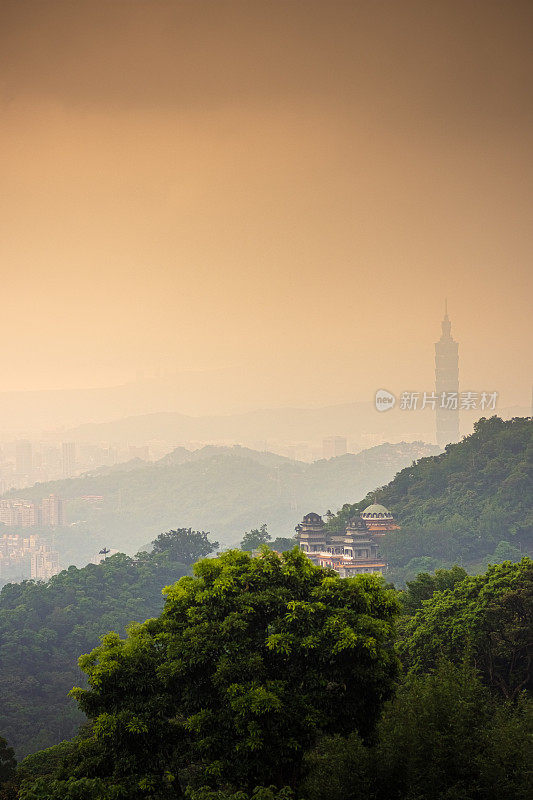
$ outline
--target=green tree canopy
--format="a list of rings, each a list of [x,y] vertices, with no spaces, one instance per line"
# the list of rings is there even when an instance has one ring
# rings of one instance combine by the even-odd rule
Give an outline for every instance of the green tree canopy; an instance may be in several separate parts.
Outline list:
[[[271,541],[271,536],[268,532],[266,522],[257,529],[253,529],[250,531],[245,533],[240,545],[241,550],[250,552]]]
[[[276,539],[269,543],[269,547],[278,552],[283,552],[289,550],[293,548],[297,545],[297,540],[293,537],[277,537]]]
[[[180,784],[250,791],[256,786],[294,787],[298,783],[303,755],[322,732],[347,734],[355,728],[364,736],[370,735],[385,699],[391,694],[397,671],[397,660],[392,645],[397,602],[393,592],[385,589],[377,577],[368,575],[342,580],[335,573],[317,568],[302,554],[292,550],[280,557],[266,549],[258,559],[236,550],[196,563],[193,577],[186,577],[166,589],[167,603],[160,617],[130,628],[126,641],[110,633],[101,646],[79,660],[88,676],[90,688],[73,690],[78,702],[94,723],[94,736],[81,744],[77,762],[69,767],[69,779],[103,781],[110,796],[120,789],[127,798],[181,796]]]
[[[443,569],[437,569],[433,575],[426,572],[418,574],[414,580],[408,581],[406,591],[402,593],[401,597],[403,610],[412,615],[423,606],[423,602],[431,598],[435,592],[447,589],[451,589],[467,577],[467,572],[461,567],[454,565],[451,569],[447,570]]]
[[[272,549],[277,552],[283,552],[291,549],[296,546],[296,539],[293,537],[277,537],[274,541],[268,532],[266,522],[258,528],[245,533],[243,539],[240,544],[240,548],[245,551],[251,552],[266,544]]]
[[[485,531],[500,540],[503,533],[528,541],[533,532],[533,483],[531,479],[533,462],[533,422],[525,417],[505,421],[495,416],[489,419],[479,419],[474,426],[474,433],[456,444],[448,445],[444,454],[422,459],[401,471],[389,485],[368,496],[359,506],[363,506],[370,498],[392,509],[404,526],[444,527],[456,531],[466,530]]]
[[[0,800],[14,800],[17,796],[16,773],[16,768],[17,764],[13,748],[9,747],[7,742],[4,738],[0,736]]]
[[[160,612],[163,606],[162,587],[184,575],[188,570],[183,564],[146,554],[131,558],[123,554],[116,554],[100,564],[91,564],[81,569],[71,566],[45,583],[29,581],[4,586],[0,593],[0,729],[20,755],[51,746],[63,739],[73,737],[84,718],[68,694],[69,690],[83,678],[76,662],[80,653],[89,650],[99,642],[101,636],[111,630],[122,632],[131,621],[141,621]]]
[[[371,765],[375,779],[375,800],[501,800],[526,800],[530,790],[528,773],[531,762],[531,705],[524,696],[518,705],[498,701],[480,681],[474,669],[467,663],[457,666],[444,661],[428,674],[410,677],[386,708],[379,729],[379,742],[372,756]]]
[[[442,660],[429,674],[406,676],[394,698],[386,704],[377,731],[376,739],[368,748],[356,733],[344,738],[339,735],[323,737],[306,757],[307,772],[297,797],[307,800],[453,800],[525,800],[531,796],[532,727],[533,713],[532,703],[522,694],[516,704],[500,700],[483,685],[474,669],[467,663],[456,666]]]
[[[513,563],[519,562],[523,556],[523,554],[519,548],[507,541],[500,541],[492,554],[485,557],[482,562],[483,569],[486,570],[490,564],[500,564],[505,561],[509,561]]]
[[[17,762],[16,761],[13,748],[9,747],[7,741],[2,737],[0,737],[0,784],[13,780],[15,775]]]
[[[219,547],[219,542],[212,542],[208,540],[209,532],[199,531],[194,531],[190,528],[181,528],[162,533],[153,541],[153,555],[163,554],[171,561],[187,565],[191,564],[215,551]]]
[[[430,670],[442,655],[457,664],[470,653],[486,684],[501,692],[505,698],[515,698],[523,688],[531,688],[532,680],[533,641],[531,634],[533,627],[533,560],[524,557],[519,564],[506,563],[490,567],[486,574],[467,578],[456,584],[453,589],[437,592],[426,602],[405,627],[405,639],[400,643],[400,652],[407,665],[420,672]]]

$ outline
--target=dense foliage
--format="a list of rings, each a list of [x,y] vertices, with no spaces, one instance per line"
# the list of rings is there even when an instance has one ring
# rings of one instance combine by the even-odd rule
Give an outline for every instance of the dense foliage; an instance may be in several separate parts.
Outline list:
[[[263,523],[260,527],[245,533],[239,547],[244,551],[251,552],[266,544],[273,550],[277,552],[283,552],[291,549],[297,545],[295,537],[277,537],[273,542],[271,536],[268,531],[266,523]]]
[[[488,564],[506,560],[519,561],[523,553],[533,554],[533,423],[530,419],[516,418],[505,422],[497,417],[479,420],[474,426],[475,432],[458,443],[446,447],[445,453],[421,459],[403,470],[386,486],[372,492],[358,503],[344,505],[337,515],[328,523],[330,527],[341,528],[348,520],[373,502],[381,503],[392,511],[403,528],[380,542],[381,556],[391,565],[390,577],[396,584],[412,579],[417,573],[451,565],[458,562],[472,571],[484,570]]]
[[[300,800],[489,800],[527,800],[531,795],[531,745],[533,710],[532,703],[522,696],[517,704],[498,701],[483,685],[472,668],[467,664],[456,667],[443,660],[432,672],[418,676],[409,676],[402,682],[394,699],[387,703],[379,725],[375,743],[366,748],[356,732],[348,737],[325,737],[306,757],[307,774],[299,795]]]
[[[134,559],[118,553],[99,565],[92,564],[82,569],[71,567],[45,583],[26,582],[6,585],[0,593],[0,730],[20,755],[45,747],[74,735],[83,718],[73,701],[67,697],[68,691],[83,678],[76,663],[79,654],[95,646],[101,636],[110,630],[121,631],[132,621],[141,621],[160,612],[163,602],[160,589],[186,573],[187,568],[181,564],[143,554]]]
[[[209,534],[204,531],[194,531],[190,528],[181,528],[177,530],[173,530],[160,534],[153,542],[152,552],[154,555],[163,554],[170,560],[176,562],[187,565],[191,565],[200,559],[208,555],[217,549],[219,545],[218,542],[211,542],[208,538]]]
[[[255,786],[295,787],[299,781],[303,756],[322,734],[347,734],[355,728],[365,737],[372,732],[384,700],[391,695],[398,664],[392,646],[393,620],[398,608],[392,592],[384,589],[374,575],[344,580],[313,565],[303,554],[291,550],[280,558],[266,549],[258,559],[236,550],[194,565],[195,578],[184,578],[168,589],[166,606],[160,617],[131,628],[126,641],[111,633],[95,651],[79,660],[89,677],[89,689],[74,690],[81,707],[94,722],[93,736],[81,741],[65,775],[49,797],[74,797],[79,790],[131,798],[181,796],[180,785],[252,792]]]
[[[485,576],[468,577],[461,568],[420,576],[398,595],[404,612],[400,627],[399,651],[406,667],[392,697],[395,657],[389,649],[397,603],[376,577],[366,576],[345,580],[314,567],[296,550],[279,558],[265,550],[259,559],[234,551],[196,565],[194,578],[184,578],[168,589],[165,611],[157,618],[131,628],[126,641],[113,634],[80,662],[89,675],[89,689],[75,692],[92,721],[75,739],[26,758],[18,768],[19,800],[161,800],[179,797],[195,800],[496,800],[527,800],[531,795],[533,707],[526,688],[531,684],[531,659],[525,657],[531,638],[532,560],[490,568]],[[496,672],[509,680],[504,687]]]
[[[0,736],[0,800],[7,800],[10,796],[14,796],[15,781],[17,764],[13,748],[9,746],[6,740]]]
[[[426,672],[443,656],[458,664],[469,656],[487,685],[499,691],[506,699],[515,699],[522,690],[532,688],[533,635],[533,560],[525,558],[518,564],[507,563],[491,567],[485,575],[467,577],[452,588],[436,592],[424,603],[407,625],[399,648],[405,664],[417,672]]]
[[[401,593],[402,608],[408,614],[413,614],[423,606],[424,602],[431,599],[436,592],[452,589],[467,577],[466,571],[455,564],[450,570],[438,569],[434,574],[426,573],[419,573],[415,580],[406,582],[406,590]]]
[[[532,721],[533,706],[524,695],[517,704],[500,701],[484,687],[475,670],[467,663],[455,666],[444,660],[426,673],[408,678],[401,686],[394,700],[387,706],[379,727],[377,746],[372,754],[372,762],[375,768],[374,789],[376,800],[490,800],[526,800],[531,791]]]

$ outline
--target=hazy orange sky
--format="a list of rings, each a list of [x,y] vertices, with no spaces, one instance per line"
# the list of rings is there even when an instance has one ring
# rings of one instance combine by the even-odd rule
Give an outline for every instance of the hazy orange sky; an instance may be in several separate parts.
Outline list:
[[[236,389],[261,406],[261,391],[254,400],[253,378],[259,368],[280,385],[280,402],[367,400],[381,386],[395,390],[432,388],[434,340],[439,336],[445,295],[460,348],[462,388],[498,390],[504,403],[529,404],[533,374],[531,356],[533,159],[532,66],[533,3],[512,1],[310,0],[183,1],[128,0],[0,0],[0,130],[2,313],[1,390],[107,385],[131,379],[139,371],[229,369]]]

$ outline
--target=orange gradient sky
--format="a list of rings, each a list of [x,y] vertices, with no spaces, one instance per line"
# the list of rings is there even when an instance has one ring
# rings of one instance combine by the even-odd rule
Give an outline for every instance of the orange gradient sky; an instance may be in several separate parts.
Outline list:
[[[432,388],[434,342],[439,336],[445,295],[460,348],[462,388],[498,390],[505,404],[528,405],[531,391],[532,215],[532,3],[479,0],[404,1],[222,0],[97,0],[72,2],[0,0],[0,132],[2,315],[1,390],[114,385],[143,372],[229,369],[235,392],[261,407],[261,391],[253,392],[258,369],[279,384],[279,401],[304,404],[368,399],[381,386],[395,390]]]

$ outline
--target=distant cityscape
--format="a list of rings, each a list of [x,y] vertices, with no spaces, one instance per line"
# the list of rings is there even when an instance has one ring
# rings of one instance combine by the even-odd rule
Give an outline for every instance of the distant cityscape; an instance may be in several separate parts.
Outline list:
[[[19,499],[0,499],[0,524],[25,528],[38,526],[43,527],[55,527],[64,525],[64,507],[63,500],[52,494],[39,502]]]
[[[389,442],[413,442],[423,439],[430,441],[436,439],[441,448],[460,439],[459,414],[459,369],[458,344],[451,335],[451,324],[446,304],[440,340],[435,343],[435,392],[432,397],[435,432],[433,436],[421,423],[421,416],[414,428],[394,435],[380,424],[382,429],[372,431],[359,428],[357,433],[353,432],[353,421],[361,412],[354,409],[352,421],[345,415],[341,420],[318,423],[313,432],[307,431],[307,437],[292,442],[287,428],[283,433],[273,430],[268,439],[254,437],[250,431],[238,433],[238,422],[236,431],[224,431],[225,417],[220,417],[220,435],[213,429],[202,431],[199,438],[173,436],[170,431],[159,439],[146,437],[146,441],[95,441],[57,440],[58,433],[43,434],[43,439],[21,438],[4,442],[0,435],[0,494],[46,482],[72,478],[104,468],[110,468],[136,459],[148,462],[156,461],[178,447],[193,451],[207,445],[220,446],[239,445],[263,452],[267,451],[299,461],[309,462],[337,457]],[[471,429],[473,421],[484,411],[464,406],[463,414],[466,432]],[[19,508],[16,512],[21,514],[23,519],[31,518],[32,510]],[[17,522],[22,525],[31,525],[37,522]],[[517,415],[517,410],[511,410],[507,416]],[[327,427],[333,428],[330,435],[319,435],[327,433]],[[6,513],[11,510],[4,508],[0,513]],[[295,440],[299,434],[294,430]],[[489,408],[487,415],[494,413]]]
[[[291,442],[259,440],[243,441],[223,440],[169,442],[153,440],[143,444],[67,441],[59,442],[22,439],[0,443],[0,495],[0,525],[11,529],[0,535],[0,585],[12,580],[36,579],[45,581],[60,570],[59,553],[54,547],[53,530],[66,525],[63,499],[54,492],[37,501],[4,495],[42,483],[73,478],[139,460],[147,463],[159,460],[179,446],[193,452],[207,445],[224,446],[244,446],[262,452],[271,452],[295,460],[308,462],[338,458],[361,450],[361,441],[368,448],[385,442],[383,435],[362,433],[357,443],[344,435],[332,435],[310,441]],[[378,549],[372,534],[377,534],[376,521],[368,516],[352,521],[346,530],[331,540],[326,535],[323,520],[317,515],[309,514],[297,529],[298,544],[321,565],[341,569],[343,575],[367,571],[384,571],[385,565],[377,560]],[[441,338],[435,345],[435,397],[458,396],[459,382],[458,343],[451,337],[451,326],[446,305]],[[441,447],[460,438],[459,425],[459,409],[457,402],[453,405],[437,404],[435,410],[436,438]],[[76,499],[100,508],[104,498],[99,495],[84,495]],[[387,530],[398,528],[387,509],[378,507],[379,516],[386,516]],[[26,528],[51,529],[51,541],[37,533],[26,535]],[[419,456],[425,456],[424,446],[421,442]],[[98,555],[93,560],[96,564],[101,559]],[[359,549],[353,549],[357,540]]]
[[[207,440],[151,441],[143,445],[135,445],[127,443],[104,443],[97,445],[92,443],[69,441],[57,443],[26,439],[0,442],[0,495],[46,482],[78,477],[84,474],[126,463],[135,459],[150,462],[156,461],[180,446],[192,451],[208,445],[219,446],[241,445],[262,452],[270,452],[292,459],[309,463],[321,459],[329,459],[385,443],[389,438],[379,434],[366,433],[362,435],[363,448],[360,443],[341,435],[328,436],[321,440],[290,442],[254,439],[237,441],[227,438],[215,438]],[[42,523],[38,521],[39,510],[35,510],[35,521],[24,521],[9,522],[2,517],[8,507],[0,505],[0,522],[28,526]],[[24,511],[19,509],[24,520],[30,519],[34,512],[29,508]],[[406,436],[403,441],[412,441],[413,437]]]
[[[0,586],[10,582],[17,582],[28,579],[47,580],[60,571],[59,554],[50,543],[43,541],[41,537],[34,535],[25,536],[13,533],[0,534]]]
[[[59,444],[25,439],[21,439],[9,442],[0,442],[0,494],[15,489],[22,489],[39,483],[75,477],[92,470],[125,462],[137,458],[148,461],[154,456],[160,457],[173,448],[160,445],[152,448],[148,445],[143,446],[111,444],[99,445],[69,441],[63,442]]]

